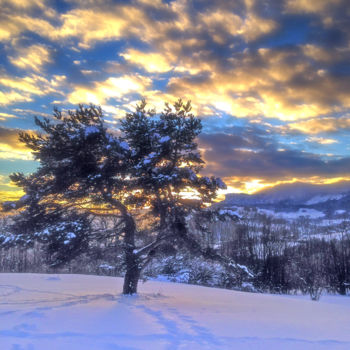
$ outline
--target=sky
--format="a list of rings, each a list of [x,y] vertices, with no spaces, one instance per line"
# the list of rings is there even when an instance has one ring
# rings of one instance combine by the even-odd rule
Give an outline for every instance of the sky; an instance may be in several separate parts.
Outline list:
[[[18,140],[18,132],[22,130],[35,130],[33,116],[50,117],[55,106],[62,110],[73,109],[80,103],[102,105],[109,128],[117,127],[120,120],[143,98],[158,111],[162,110],[165,102],[173,103],[179,98],[192,101],[194,114],[202,119],[203,127],[198,143],[206,164],[203,174],[221,176],[228,185],[228,192],[242,192],[249,193],[278,184],[299,181],[321,184],[350,179],[350,4],[347,0],[176,0],[172,1],[150,0],[119,1],[85,0],[0,0],[0,199],[14,198],[22,193],[9,180],[8,175],[13,172],[33,173],[37,165],[30,153]]]

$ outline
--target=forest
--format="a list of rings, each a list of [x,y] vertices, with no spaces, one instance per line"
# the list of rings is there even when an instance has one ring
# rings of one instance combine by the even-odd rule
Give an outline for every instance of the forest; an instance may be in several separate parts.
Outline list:
[[[247,291],[289,294],[301,293],[310,295],[313,300],[320,298],[322,291],[344,295],[350,292],[350,224],[345,219],[337,228],[339,233],[336,238],[328,233],[329,228],[325,229],[313,224],[306,218],[300,218],[291,222],[247,210],[245,216],[235,220],[226,220],[210,224],[210,229],[205,233],[196,231],[195,235],[201,245],[218,248],[222,255],[228,256],[241,265],[246,267],[253,273],[253,277],[242,276],[228,273],[219,263],[191,256],[185,248],[175,252],[169,247],[165,247],[143,273],[141,280],[154,279]],[[75,259],[65,266],[57,268],[49,267],[50,255],[37,243],[33,248],[14,247],[0,250],[0,272],[80,273],[113,276],[123,276],[124,270],[121,258],[123,251],[110,239],[106,238],[95,242],[89,251]],[[97,224],[106,229],[110,223],[101,218]],[[2,228],[10,218],[2,217]],[[144,214],[140,214],[139,219],[144,221]]]

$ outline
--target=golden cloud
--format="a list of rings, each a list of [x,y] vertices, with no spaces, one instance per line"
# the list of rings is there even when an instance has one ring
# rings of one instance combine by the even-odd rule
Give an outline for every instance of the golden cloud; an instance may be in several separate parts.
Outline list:
[[[39,72],[42,66],[47,63],[51,62],[50,52],[45,46],[41,45],[33,45],[26,48],[19,48],[16,57],[9,57],[10,62],[14,65],[22,69],[31,69],[37,72]]]
[[[7,190],[0,190],[0,202],[7,201],[15,201],[19,199],[25,194],[23,191],[24,190],[16,189],[10,189],[10,188]]]
[[[12,21],[8,19],[6,20],[2,20],[0,23],[0,41],[3,41],[8,40],[15,36],[19,34],[22,30],[21,26],[17,23],[15,23]]]
[[[28,76],[22,77],[13,77],[5,75],[0,76],[0,86],[2,86],[8,91],[4,92],[0,92],[0,104],[5,105],[17,102],[28,102],[32,101],[32,95],[43,96],[52,93],[63,94],[59,88],[65,81],[65,76],[54,75],[50,81],[40,75],[36,74],[33,74]]]
[[[24,144],[19,142],[18,137],[19,130],[15,129],[9,129],[0,127],[0,159],[14,159],[31,160],[33,159],[32,155],[29,150]]]
[[[22,78],[12,77],[8,76],[4,76],[0,77],[0,84],[6,87],[17,90],[36,95],[43,95],[46,93],[40,88],[39,84],[43,82],[47,82],[45,78],[35,75],[31,75],[33,76],[29,76]]]
[[[257,1],[245,0],[244,15],[237,15],[230,4],[211,11],[193,13],[190,9],[192,3],[186,0],[167,3],[160,1],[141,0],[136,4],[112,4],[102,1],[74,1],[77,6],[61,15],[57,15],[55,25],[51,23],[48,15],[43,18],[9,12],[4,21],[0,22],[0,38],[11,38],[26,30],[32,31],[51,39],[64,41],[70,38],[78,38],[81,48],[88,48],[98,41],[113,40],[135,36],[152,46],[152,51],[147,53],[129,47],[121,54],[128,63],[141,67],[149,73],[165,73],[172,70],[183,75],[170,79],[167,94],[147,89],[152,85],[150,78],[128,75],[126,65],[120,68],[122,77],[112,77],[100,82],[92,82],[90,86],[75,85],[66,100],[72,103],[89,102],[105,105],[109,97],[121,98],[127,94],[137,92],[150,99],[157,105],[164,96],[178,96],[195,101],[195,109],[204,114],[224,112],[240,117],[252,117],[265,116],[287,121],[296,121],[336,112],[342,112],[350,106],[350,97],[344,78],[331,76],[323,66],[315,70],[312,60],[322,64],[333,62],[334,58],[328,51],[314,44],[301,45],[293,49],[261,49],[256,52],[246,50],[225,61],[226,67],[222,70],[223,59],[208,49],[208,35],[217,43],[223,44],[226,40],[239,35],[249,42],[277,29],[277,22],[261,17],[256,10]],[[0,104],[7,104],[19,101],[31,101],[33,95],[40,95],[57,92],[64,82],[58,79],[48,80],[37,75],[21,78],[0,77],[0,84],[9,89],[8,93],[0,93]],[[34,45],[20,56],[10,57],[12,63],[24,69],[32,69],[39,72],[40,68],[50,60],[50,54],[44,46]],[[286,11],[298,12],[326,11],[329,3],[338,4],[341,0],[316,0],[311,2],[304,0],[287,0]],[[168,15],[162,20],[153,20],[147,11],[151,8]],[[16,6],[29,8],[29,1],[15,0]],[[82,73],[91,80],[93,71],[81,68]],[[180,36],[181,40],[173,40],[174,33]],[[40,7],[43,2],[38,0],[36,6]],[[131,101],[123,101],[126,105]]]
[[[48,5],[48,1],[44,0],[0,0],[1,13],[0,14],[0,41],[5,41],[14,39],[22,33],[26,31],[34,32],[42,36],[47,36],[54,33],[54,26],[50,24],[50,20],[55,19],[59,17],[56,11]]]
[[[46,36],[54,36],[55,28],[47,21],[43,19],[39,18],[34,18],[27,15],[19,15],[11,13],[1,19],[0,24],[0,41],[6,41],[12,39],[16,37],[21,33],[25,31],[30,31]]]
[[[29,160],[33,160],[33,156],[30,152],[30,150],[24,149],[21,147],[14,147],[8,144],[0,142],[0,159],[14,159]]]
[[[11,118],[17,118],[19,117],[13,114],[6,113],[0,112],[0,120],[5,120]],[[0,103],[1,105],[1,101]]]
[[[323,13],[332,6],[341,4],[343,0],[314,0],[310,1],[308,0],[288,0],[286,3],[286,9],[288,12],[297,13]]]
[[[187,79],[183,77],[175,77],[170,79],[169,84],[170,92],[175,95],[180,95],[204,105],[211,106],[221,111],[240,117],[255,117],[261,115],[287,121],[306,119],[334,112],[341,112],[350,106],[350,97],[347,91],[345,78],[336,77],[316,71],[312,65],[295,50],[284,50],[278,51],[271,49],[261,49],[253,55],[249,52],[245,52],[238,58],[231,59],[233,69],[224,71],[214,70],[205,79]],[[295,61],[293,65],[289,64],[291,60]]]
[[[213,12],[211,11],[203,13],[199,15],[201,21],[202,21],[204,28],[206,28],[212,36],[215,42],[221,43],[225,43],[225,35],[220,35],[220,31],[217,29],[223,29],[224,33],[232,35],[237,35],[241,29],[243,25],[243,21],[240,16],[232,13],[228,13],[221,10],[218,10]]]
[[[88,6],[84,2],[84,9],[80,8],[71,10],[60,16],[61,24],[52,31],[44,34],[53,40],[61,40],[73,37],[80,38],[79,47],[86,49],[91,47],[95,43],[99,41],[115,40],[126,37],[135,36],[140,38],[147,43],[155,39],[166,38],[166,33],[170,28],[179,27],[179,24],[172,21],[155,21],[151,18],[149,18],[148,13],[137,6],[129,5],[110,5],[106,3],[97,4],[96,2]],[[162,9],[168,9],[171,7],[158,1],[152,4],[155,8]]]
[[[169,71],[172,69],[171,60],[163,54],[159,53],[146,53],[133,49],[128,49],[126,52],[121,54],[128,62],[135,64],[142,67],[147,71],[151,73],[164,73]]]
[[[25,95],[14,91],[10,91],[5,93],[1,91],[0,92],[0,105],[6,105],[11,104],[17,102],[28,102],[32,101],[32,99],[29,95]]]
[[[329,117],[319,118],[310,119],[305,121],[301,121],[296,123],[291,123],[286,126],[292,130],[297,130],[303,133],[308,134],[317,134],[327,132],[335,132],[342,129],[350,129],[350,117],[345,116],[340,118]]]
[[[63,38],[75,36],[80,37],[83,45],[87,48],[92,41],[116,39],[122,36],[123,30],[127,28],[129,15],[133,15],[120,8],[115,12],[110,12],[96,11],[88,9],[76,9],[62,15],[61,14],[62,26],[54,31],[50,36],[53,38]]]
[[[151,79],[140,75],[126,75],[119,77],[111,77],[102,82],[95,82],[92,87],[78,86],[74,86],[74,91],[67,96],[68,101],[73,104],[86,103],[103,104],[110,98],[120,98],[130,93],[141,93],[152,83]]]
[[[124,5],[120,4],[112,5],[105,2],[94,1],[90,2],[77,2],[80,8],[75,8],[59,16],[53,9],[43,5],[44,1],[39,0],[34,2],[43,12],[42,18],[31,16],[27,13],[18,15],[10,7],[0,25],[0,40],[9,40],[28,30],[55,41],[74,37],[79,38],[79,47],[86,48],[99,41],[114,40],[124,37],[135,36],[141,38],[145,42],[157,42],[157,46],[161,47],[164,43],[169,41],[168,34],[172,31],[178,31],[197,39],[202,30],[208,30],[215,41],[223,43],[226,39],[220,34],[220,30],[231,36],[241,35],[247,40],[253,40],[276,29],[277,25],[273,20],[262,18],[251,11],[241,17],[229,11],[219,10],[215,12],[197,13],[198,20],[190,16],[191,3],[187,1],[177,1],[167,4],[160,1],[142,2],[142,4],[160,11],[171,13],[172,19],[167,19],[155,21],[149,14],[147,8],[134,4]],[[30,0],[22,1],[16,0],[18,7],[29,10]],[[59,19],[58,24],[54,25],[50,22],[54,18]]]

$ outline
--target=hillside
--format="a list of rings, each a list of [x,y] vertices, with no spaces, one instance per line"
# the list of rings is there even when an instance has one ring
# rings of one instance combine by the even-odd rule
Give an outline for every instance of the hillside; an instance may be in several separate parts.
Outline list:
[[[318,349],[343,350],[350,348],[350,306],[349,297],[323,297],[319,303],[300,297],[289,297],[247,293],[171,283],[149,282],[140,285],[140,292],[138,296],[127,297],[119,295],[122,280],[118,278],[76,275],[10,274],[0,274],[0,345],[1,350],[22,349],[49,350],[96,349],[192,349],[229,349],[242,350],[255,349],[314,350]]]

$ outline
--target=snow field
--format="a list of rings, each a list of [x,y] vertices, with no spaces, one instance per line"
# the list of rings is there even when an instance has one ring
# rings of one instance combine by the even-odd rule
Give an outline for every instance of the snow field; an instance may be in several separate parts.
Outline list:
[[[320,349],[335,350],[350,350],[350,297],[323,297],[319,303],[303,298],[238,292],[227,290],[172,283],[150,281],[139,286],[139,294],[135,296],[122,296],[120,292],[122,288],[122,278],[79,275],[9,274],[0,274],[0,350],[83,350],[116,349],[131,350],[186,349],[287,350],[316,350]]]

